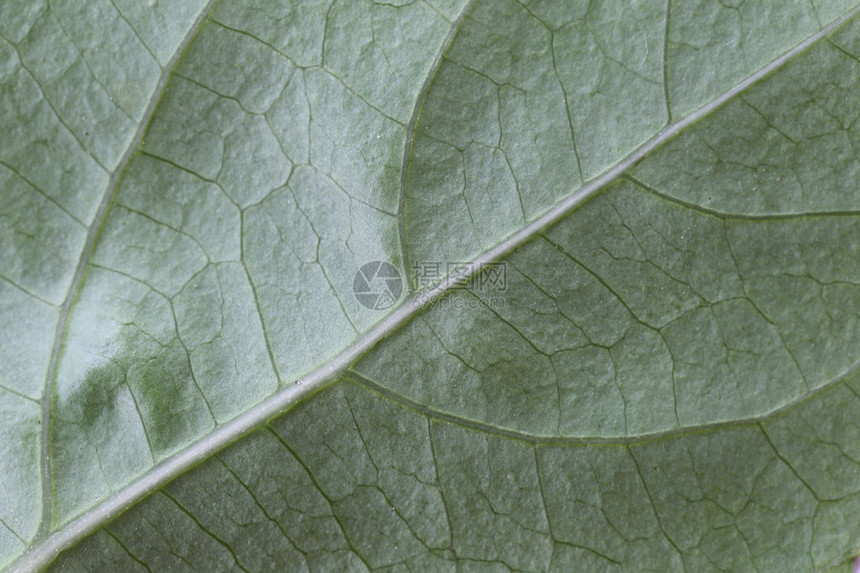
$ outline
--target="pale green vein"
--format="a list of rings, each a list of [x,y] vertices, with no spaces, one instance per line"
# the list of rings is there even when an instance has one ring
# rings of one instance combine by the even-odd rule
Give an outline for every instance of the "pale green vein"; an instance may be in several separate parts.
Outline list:
[[[73,303],[81,287],[97,239],[108,212],[110,203],[118,187],[124,172],[145,134],[150,120],[166,87],[171,72],[207,14],[216,4],[217,0],[210,0],[209,4],[203,9],[169,63],[163,70],[148,107],[144,113],[137,131],[119,163],[111,176],[88,233],[67,295],[60,309],[42,401],[41,469],[42,489],[42,519],[36,539],[45,538],[50,530],[52,519],[52,479],[50,450],[51,436],[51,412],[53,389]],[[25,561],[27,556],[38,552],[39,546],[37,542],[21,559]]]
[[[410,410],[436,420],[491,435],[499,436],[527,443],[550,446],[568,446],[603,445],[624,446],[691,434],[743,427],[756,426],[789,410],[841,383],[860,370],[860,359],[840,374],[818,387],[764,414],[722,422],[680,426],[671,429],[628,436],[601,437],[579,436],[556,437],[530,434],[525,432],[499,427],[446,412],[408,398],[357,372],[350,369],[343,379],[352,381]]]
[[[751,222],[782,221],[831,217],[855,217],[860,216],[860,211],[849,210],[839,211],[803,211],[792,213],[776,213],[753,215],[720,211],[708,208],[701,205],[683,200],[660,191],[638,179],[629,173],[625,173],[619,178],[628,181],[642,190],[658,198],[701,214],[725,221],[747,221]]]
[[[397,214],[402,264],[407,277],[407,284],[412,288],[412,278],[405,221],[405,201],[408,173],[408,169],[414,142],[414,130],[426,100],[428,92],[438,72],[446,53],[452,44],[460,29],[464,20],[471,10],[476,0],[469,0],[458,18],[453,22],[449,31],[431,65],[427,75],[415,102],[410,119],[406,125],[406,131],[403,155],[401,166],[401,175]]]

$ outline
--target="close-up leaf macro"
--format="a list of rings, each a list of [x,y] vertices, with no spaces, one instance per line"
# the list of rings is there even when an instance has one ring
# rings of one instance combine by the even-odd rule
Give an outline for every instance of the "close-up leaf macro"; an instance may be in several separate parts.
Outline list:
[[[8,572],[314,571],[457,572],[461,571],[851,572],[860,539],[860,2],[827,0],[0,0],[0,570]]]

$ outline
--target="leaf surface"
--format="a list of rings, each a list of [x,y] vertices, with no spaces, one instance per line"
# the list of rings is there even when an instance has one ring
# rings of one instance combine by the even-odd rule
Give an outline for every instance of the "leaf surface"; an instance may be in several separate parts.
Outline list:
[[[513,570],[814,570],[843,563],[858,551],[857,350],[860,339],[860,227],[858,223],[858,8],[848,3],[733,3],[399,2],[220,2],[8,3],[0,8],[0,123],[11,136],[0,145],[4,232],[0,239],[1,337],[0,561],[15,570],[43,567],[73,542],[53,566],[66,569]],[[388,261],[408,286],[439,286],[371,308],[357,295],[357,270],[370,261]],[[463,266],[486,281],[465,288],[444,273]]]

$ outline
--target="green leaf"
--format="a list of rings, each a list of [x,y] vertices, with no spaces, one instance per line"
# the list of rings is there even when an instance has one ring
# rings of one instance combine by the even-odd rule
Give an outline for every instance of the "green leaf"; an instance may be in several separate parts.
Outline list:
[[[427,0],[423,2],[198,0],[14,2],[0,4],[0,221],[0,564],[12,571],[56,570],[798,570],[843,569],[860,550],[860,356],[860,197],[855,188],[860,166],[860,6],[849,2],[608,2]]]

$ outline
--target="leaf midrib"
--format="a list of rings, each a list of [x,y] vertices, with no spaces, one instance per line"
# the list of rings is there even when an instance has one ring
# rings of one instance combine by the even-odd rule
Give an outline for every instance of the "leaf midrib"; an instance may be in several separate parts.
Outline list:
[[[49,534],[51,506],[50,456],[42,455],[43,485],[43,520],[35,539],[43,538],[11,564],[8,572],[35,571],[48,565],[62,550],[117,516],[133,504],[220,450],[251,432],[270,419],[282,413],[301,398],[317,393],[326,384],[333,381],[374,345],[395,332],[428,306],[430,300],[442,296],[487,263],[499,260],[546,228],[556,223],[660,146],[691,125],[705,118],[744,91],[801,54],[860,13],[859,5],[840,17],[692,113],[666,127],[601,175],[583,184],[580,188],[536,219],[492,248],[479,255],[456,277],[448,277],[433,287],[414,295],[360,336],[333,358],[238,416],[220,426],[191,445],[157,464],[144,474],[80,516]],[[111,201],[126,168],[144,136],[175,66],[218,0],[210,0],[197,19],[163,72],[136,134],[111,178],[89,233],[68,295],[61,308],[42,405],[44,420],[49,420],[51,397],[71,307],[85,276],[88,263]],[[418,96],[409,127],[414,128],[433,78],[447,46],[443,45]],[[405,187],[404,174],[412,144],[412,130],[408,130],[401,176],[401,192]],[[475,0],[471,0],[453,25],[446,41],[449,45]],[[812,391],[811,395],[840,381],[860,366],[859,361],[822,387]],[[50,423],[42,423],[43,452],[50,450]],[[794,405],[794,401],[776,410],[782,411]],[[402,220],[403,206],[401,197],[400,216]]]

